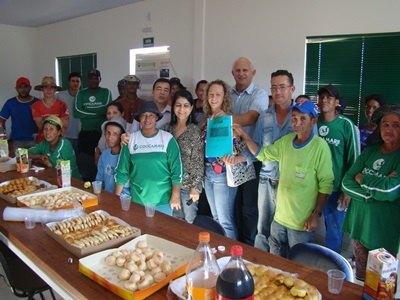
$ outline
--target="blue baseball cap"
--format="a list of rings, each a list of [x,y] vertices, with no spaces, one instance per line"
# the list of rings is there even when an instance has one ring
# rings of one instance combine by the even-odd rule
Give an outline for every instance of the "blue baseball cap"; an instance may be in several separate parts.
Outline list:
[[[310,114],[314,117],[317,118],[318,118],[318,109],[314,102],[310,101],[306,101],[301,104],[296,103],[296,104],[289,107],[290,110],[296,109],[303,113]]]

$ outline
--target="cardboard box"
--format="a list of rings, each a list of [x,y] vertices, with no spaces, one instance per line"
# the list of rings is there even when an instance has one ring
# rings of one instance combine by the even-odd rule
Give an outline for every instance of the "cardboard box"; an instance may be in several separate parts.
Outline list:
[[[17,198],[17,206],[26,206],[31,208],[44,209],[49,209],[46,207],[36,204],[33,197],[42,196],[46,197],[48,196],[54,199],[56,195],[67,200],[65,197],[67,193],[77,193],[80,195],[85,196],[85,200],[79,200],[78,202],[85,208],[86,208],[98,205],[98,197],[95,195],[86,191],[73,187],[63,187],[65,188],[60,188],[48,191],[40,192],[30,196],[21,196]],[[72,200],[60,207],[54,208],[50,209],[66,209],[73,208],[73,204]],[[63,196],[64,193],[64,198]]]
[[[114,219],[117,223],[122,225],[131,227],[133,232],[131,235],[123,237],[110,240],[98,245],[84,248],[80,248],[76,247],[69,243],[64,240],[62,236],[55,234],[50,228],[59,222],[55,222],[47,223],[45,228],[45,232],[59,243],[65,248],[76,256],[80,258],[106,249],[117,247],[129,240],[130,240],[140,235],[141,233],[140,229],[131,226],[122,220],[116,217],[112,216],[106,212],[101,210],[90,213],[92,214],[97,213],[102,214],[110,218]],[[69,221],[76,218],[70,218]]]
[[[20,194],[20,195],[5,194],[0,192],[0,197],[5,200],[9,202],[14,204],[17,202],[17,198],[23,195],[31,195],[40,192],[54,189],[58,188],[56,186],[49,183],[45,181],[39,179],[35,177],[29,176],[31,177],[27,177],[23,178],[35,182],[39,185],[36,190],[32,191],[26,192],[19,190]],[[0,187],[6,186],[15,182],[21,180],[21,178],[18,178],[0,183]]]
[[[363,299],[368,300],[390,300],[394,299],[394,295],[396,288],[397,274],[398,262],[396,258],[383,248],[369,251],[363,295]]]
[[[160,282],[156,283],[145,289],[133,292],[128,290],[123,287],[123,281],[119,280],[117,276],[120,268],[116,266],[108,266],[105,262],[106,256],[117,249],[110,249],[91,255],[79,260],[79,271],[101,285],[124,299],[137,300],[145,299],[166,285],[172,280],[184,274],[186,269],[187,264],[193,254],[194,250],[158,237],[146,234],[141,236],[140,236],[118,248],[117,250],[128,249],[135,249],[136,243],[143,240],[147,241],[149,248],[161,250],[172,265],[173,272]]]

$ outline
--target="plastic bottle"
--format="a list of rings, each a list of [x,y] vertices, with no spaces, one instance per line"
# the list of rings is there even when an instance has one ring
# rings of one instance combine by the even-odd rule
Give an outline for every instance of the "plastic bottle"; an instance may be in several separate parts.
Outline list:
[[[242,300],[249,300],[254,299],[254,282],[252,277],[250,273],[244,263],[242,259],[243,252],[243,248],[238,245],[234,245],[231,249],[231,258],[227,265],[223,269],[218,278],[216,288],[216,300],[229,300],[233,299]]]
[[[218,265],[209,245],[210,235],[208,232],[199,232],[199,244],[186,270],[186,277],[187,299],[190,300],[215,300],[215,292],[216,282],[220,271]]]

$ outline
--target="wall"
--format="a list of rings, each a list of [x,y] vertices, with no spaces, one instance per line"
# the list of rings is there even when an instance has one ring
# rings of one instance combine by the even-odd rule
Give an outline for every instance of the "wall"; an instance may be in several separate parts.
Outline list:
[[[1,108],[6,100],[16,95],[15,87],[16,79],[22,76],[28,77],[31,81],[34,78],[36,65],[35,62],[36,52],[36,36],[37,30],[30,28],[12,26],[0,25],[0,106]],[[7,131],[9,135],[11,125],[9,119],[6,124]],[[34,85],[36,81],[32,81],[31,84]]]
[[[230,68],[233,61],[240,56],[248,56],[253,60],[257,70],[255,81],[269,89],[269,80],[271,72],[280,69],[287,69],[294,74],[297,95],[303,91],[304,74],[305,38],[309,36],[400,31],[400,20],[397,15],[400,8],[400,2],[396,0],[375,1],[371,0],[355,0],[351,1],[341,0],[334,1],[324,0],[302,0],[298,1],[286,0],[259,0],[255,1],[235,0],[207,0],[206,6],[205,61],[205,75],[211,79],[219,77],[231,80]]]
[[[3,99],[13,93],[12,87],[18,74],[17,70],[32,77],[33,83],[38,83],[44,74],[54,74],[54,59],[58,56],[97,52],[99,69],[102,71],[103,79],[102,85],[111,88],[116,95],[116,82],[129,71],[129,49],[142,47],[142,37],[154,36],[156,46],[171,45],[171,60],[177,77],[181,77],[185,86],[192,87],[197,80],[205,78],[211,80],[220,77],[232,84],[231,67],[232,63],[238,56],[249,56],[254,62],[257,69],[256,82],[267,89],[270,73],[279,68],[286,68],[294,74],[297,93],[301,93],[304,79],[304,70],[305,40],[306,36],[354,33],[367,33],[400,31],[400,20],[397,15],[400,7],[400,2],[396,0],[377,1],[373,0],[334,1],[324,0],[171,0],[146,0],[141,2],[62,22],[33,29],[0,26],[0,38],[2,45],[8,45],[7,49],[0,47],[1,60],[0,65],[2,71],[0,75],[0,95]],[[152,33],[148,34],[142,33],[142,27],[152,27]]]
[[[162,1],[158,0],[148,0],[134,4],[120,7],[102,12],[38,28],[38,70],[39,74],[54,74],[54,58],[60,56],[97,52],[98,67],[102,74],[102,81],[101,85],[112,89],[113,95],[117,95],[116,88],[117,81],[129,73],[129,50],[133,48],[141,48],[143,37],[154,36],[155,46],[170,45],[172,63],[177,73],[171,75],[181,77],[184,82],[191,80],[193,70],[192,61],[193,43],[192,39],[193,23],[193,1],[179,0]],[[143,27],[152,27],[152,33],[142,33]]]

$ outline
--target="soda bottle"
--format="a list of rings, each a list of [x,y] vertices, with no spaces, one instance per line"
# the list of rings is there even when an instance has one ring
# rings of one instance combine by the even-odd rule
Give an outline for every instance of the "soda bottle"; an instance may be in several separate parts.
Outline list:
[[[209,245],[210,235],[208,232],[199,232],[199,243],[189,264],[186,271],[186,277],[187,299],[190,300],[215,300],[215,292],[216,282],[220,271],[218,265]]]
[[[250,300],[254,299],[254,282],[252,277],[250,273],[244,263],[242,259],[243,252],[243,248],[238,245],[234,245],[231,249],[231,258],[227,265],[223,269],[218,278],[216,288],[216,300],[229,300],[233,299],[242,300]]]

